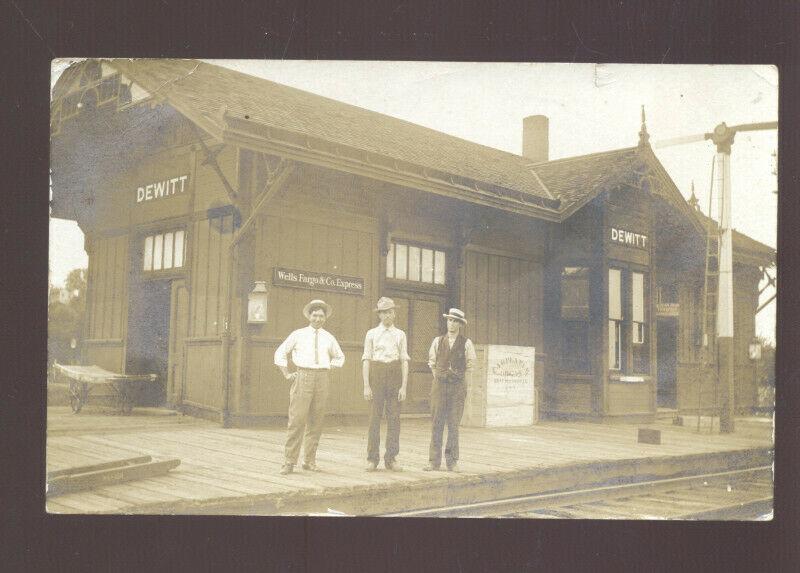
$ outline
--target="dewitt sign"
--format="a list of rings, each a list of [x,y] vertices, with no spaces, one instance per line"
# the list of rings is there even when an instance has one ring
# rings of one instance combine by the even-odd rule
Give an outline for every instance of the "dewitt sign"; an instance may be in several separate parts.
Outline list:
[[[136,202],[141,203],[182,194],[186,191],[186,182],[189,176],[187,175],[182,175],[145,185],[137,187],[136,196]]]
[[[273,285],[280,286],[335,292],[353,295],[363,295],[365,291],[364,279],[359,277],[351,277],[318,272],[274,267],[273,272]]]
[[[621,244],[643,249],[648,249],[647,244],[648,238],[646,235],[622,229],[611,227],[611,243]]]

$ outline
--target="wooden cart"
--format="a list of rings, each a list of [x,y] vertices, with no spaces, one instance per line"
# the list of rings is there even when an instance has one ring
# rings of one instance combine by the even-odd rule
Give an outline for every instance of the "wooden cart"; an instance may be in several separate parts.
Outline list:
[[[95,365],[89,366],[63,365],[55,363],[53,367],[56,379],[67,378],[69,385],[70,405],[74,413],[78,413],[88,401],[91,394],[109,397],[117,404],[123,414],[129,414],[132,410],[137,395],[141,394],[142,387],[154,383],[157,379],[157,374],[133,375],[121,374],[109,371]]]

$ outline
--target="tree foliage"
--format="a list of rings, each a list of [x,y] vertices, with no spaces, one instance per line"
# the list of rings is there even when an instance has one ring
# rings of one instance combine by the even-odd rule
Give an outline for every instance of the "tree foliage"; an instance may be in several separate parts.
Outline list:
[[[50,301],[48,305],[48,364],[57,361],[61,363],[77,363],[79,356],[79,351],[83,336],[83,330],[85,314],[86,280],[86,269],[73,269],[65,281],[65,288],[70,296],[65,303],[57,299]],[[75,349],[71,348],[73,339],[75,343]],[[54,287],[51,292],[61,290]]]

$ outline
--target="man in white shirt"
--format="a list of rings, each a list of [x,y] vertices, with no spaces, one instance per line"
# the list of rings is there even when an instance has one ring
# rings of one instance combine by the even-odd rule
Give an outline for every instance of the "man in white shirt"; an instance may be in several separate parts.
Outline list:
[[[395,314],[395,303],[391,298],[381,297],[375,306],[381,323],[366,333],[362,363],[362,372],[364,387],[364,398],[372,403],[369,424],[367,460],[366,471],[375,471],[380,458],[380,426],[385,408],[387,423],[384,463],[386,468],[391,471],[402,471],[402,467],[395,461],[399,450],[400,414],[400,402],[405,401],[407,385],[409,356],[407,350],[407,338],[403,331],[394,326]]]
[[[458,472],[459,446],[459,425],[463,413],[466,395],[466,374],[472,370],[476,357],[473,343],[461,333],[467,323],[464,312],[456,308],[451,308],[448,314],[443,315],[447,320],[447,334],[434,338],[429,351],[429,365],[434,375],[431,392],[432,435],[429,451],[429,464],[423,468],[426,472],[439,470],[441,465],[443,432],[446,424],[448,433],[444,454],[448,471]]]
[[[302,440],[304,455],[303,470],[319,471],[315,461],[316,453],[323,426],[326,403],[329,391],[329,369],[343,367],[345,357],[334,335],[321,328],[332,312],[332,308],[322,300],[312,300],[303,308],[303,314],[309,321],[309,326],[293,331],[275,352],[274,362],[280,369],[286,379],[292,381],[288,419],[288,433],[285,451],[285,460],[280,474],[291,474],[298,459]],[[290,355],[297,369],[293,373],[288,370],[288,359]]]

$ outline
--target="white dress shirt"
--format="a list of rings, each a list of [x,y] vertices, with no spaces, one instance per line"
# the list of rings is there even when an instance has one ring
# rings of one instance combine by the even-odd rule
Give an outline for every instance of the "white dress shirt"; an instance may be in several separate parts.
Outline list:
[[[333,367],[343,367],[345,357],[338,342],[333,335],[322,328],[316,329],[308,326],[292,332],[282,344],[276,350],[274,356],[274,365],[288,367],[288,355],[291,354],[293,363],[299,368],[318,369],[329,369]]]
[[[475,360],[477,359],[473,343],[468,337],[465,342],[466,370],[468,371],[472,370]],[[435,337],[429,350],[429,360],[428,364],[432,371],[436,363],[439,342],[441,337]],[[452,347],[456,338],[446,334],[442,336],[447,337],[450,349]]]
[[[364,350],[362,361],[367,360],[386,363],[394,362],[399,360],[406,361],[410,360],[407,349],[407,338],[405,333],[393,325],[388,327],[384,326],[382,323],[368,331],[365,337]]]

